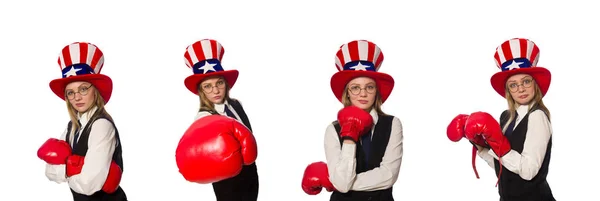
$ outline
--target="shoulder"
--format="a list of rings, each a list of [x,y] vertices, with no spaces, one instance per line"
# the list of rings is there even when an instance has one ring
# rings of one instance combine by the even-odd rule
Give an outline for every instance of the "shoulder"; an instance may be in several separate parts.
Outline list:
[[[207,116],[212,115],[209,111],[201,111],[196,114],[198,115],[196,115],[194,120],[197,120],[203,117]]]
[[[231,104],[236,104],[240,106],[242,105],[241,101],[239,99],[233,98],[229,98],[228,102]]]
[[[535,111],[530,112],[528,120],[540,121],[548,121],[549,123],[549,119],[548,117],[544,111],[540,109],[533,110]]]
[[[92,124],[92,129],[115,129],[115,124],[114,126],[113,122],[108,119],[104,118],[99,118],[95,120],[94,121]]]

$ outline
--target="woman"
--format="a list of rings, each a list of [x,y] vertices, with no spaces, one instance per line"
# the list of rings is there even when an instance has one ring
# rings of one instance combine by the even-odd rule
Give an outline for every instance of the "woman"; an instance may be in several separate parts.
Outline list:
[[[327,166],[314,163],[308,166],[303,183],[304,190],[309,194],[320,191],[320,187],[324,187],[329,191],[334,190],[329,200],[334,201],[366,200],[381,201],[393,201],[392,187],[398,178],[403,154],[403,134],[401,121],[396,117],[386,114],[381,110],[381,106],[389,96],[394,86],[394,79],[385,73],[377,72],[383,60],[383,54],[377,45],[371,42],[363,40],[354,40],[342,46],[336,55],[336,65],[339,71],[331,77],[331,86],[334,94],[344,107],[338,114],[338,120],[328,126],[325,135],[325,150]],[[310,184],[309,180],[320,180],[320,182]]]
[[[195,119],[198,120],[210,115],[224,115],[235,119],[241,123],[250,131],[252,130],[249,120],[241,104],[238,100],[229,97],[229,91],[234,85],[239,74],[238,70],[224,70],[221,65],[221,61],[224,53],[224,49],[219,42],[209,39],[198,41],[188,47],[184,55],[187,66],[193,69],[194,74],[186,78],[184,82],[187,89],[199,96],[200,102],[200,109]],[[240,173],[232,177],[211,183],[218,201],[256,201],[258,196],[259,183],[256,163],[253,161],[256,157],[256,150],[253,150],[251,164],[244,164]]]
[[[103,53],[98,47],[92,44],[83,42],[76,42],[64,47],[58,61],[62,71],[62,78],[50,81],[50,87],[57,96],[66,101],[67,109],[71,120],[68,124],[60,139],[51,138],[38,149],[38,157],[47,162],[46,169],[46,175],[49,180],[59,183],[67,182],[70,188],[75,201],[93,201],[97,200],[110,201],[123,201],[127,200],[125,192],[119,185],[123,169],[122,148],[118,132],[111,117],[104,107],[111,97],[112,91],[112,80],[108,76],[100,74],[104,61]]]
[[[552,142],[552,129],[550,121],[550,112],[544,104],[542,99],[548,90],[551,82],[551,72],[545,68],[536,66],[539,56],[539,49],[535,43],[525,38],[515,38],[506,41],[498,47],[495,56],[496,64],[502,71],[495,74],[491,77],[491,84],[495,91],[507,100],[508,108],[501,114],[500,124],[505,137],[511,147],[497,154],[492,150],[478,145],[478,155],[485,160],[500,174],[498,187],[501,201],[521,200],[536,201],[555,201],[547,180],[548,170],[550,161]],[[501,173],[502,168],[509,170]]]
[[[486,161],[498,173],[498,188],[501,201],[555,201],[546,178],[548,174],[552,143],[552,128],[550,122],[550,114],[542,100],[550,85],[551,77],[550,71],[544,68],[536,66],[539,56],[539,49],[536,44],[525,38],[515,38],[506,41],[497,48],[495,55],[496,65],[502,70],[491,77],[491,84],[495,91],[507,100],[508,108],[501,115],[499,124],[491,115],[484,112],[478,112],[467,115],[461,114],[455,118],[449,127],[460,128],[464,125],[464,136],[471,141],[476,148],[478,155]],[[453,133],[460,133],[460,130]]]

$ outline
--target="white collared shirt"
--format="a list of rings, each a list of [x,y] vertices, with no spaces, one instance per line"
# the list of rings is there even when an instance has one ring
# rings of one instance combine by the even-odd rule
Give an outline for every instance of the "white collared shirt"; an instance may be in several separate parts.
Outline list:
[[[356,174],[356,145],[343,143],[341,146],[338,134],[331,123],[327,128],[325,134],[325,149],[327,164],[329,172],[329,178],[331,182],[337,190],[343,193],[347,192],[351,190],[356,191],[372,191],[390,188],[397,181],[403,156],[403,130],[401,121],[397,117],[393,117],[390,137],[380,167],[358,174]],[[375,126],[378,121],[378,113],[374,109],[370,111]],[[376,128],[374,125],[372,131]]]
[[[545,156],[548,143],[552,134],[552,129],[551,124],[545,113],[541,110],[537,110],[530,113],[528,119],[527,132],[526,137],[521,154],[514,150],[510,150],[506,155],[501,158],[502,164],[505,168],[526,180],[530,180],[537,175],[542,165]],[[494,159],[498,159],[497,155],[490,149],[486,148],[478,151],[478,155],[482,158],[492,167],[494,167]],[[529,107],[528,105],[520,105],[516,111],[518,116],[515,123],[514,128],[519,124],[528,111]]]
[[[116,145],[115,128],[107,119],[98,119],[93,124],[90,130],[88,142],[88,150],[84,159],[84,164],[81,173],[70,177],[66,179],[66,165],[56,165],[46,164],[46,177],[50,180],[59,183],[68,182],[69,187],[79,194],[90,195],[102,189],[108,174],[111,161]],[[87,112],[78,116],[81,126],[79,132],[81,133],[87,124],[93,114],[98,109],[94,107]],[[70,140],[65,140],[68,129],[65,129],[59,139],[67,141],[76,142],[80,139],[74,139],[75,132],[70,134]]]

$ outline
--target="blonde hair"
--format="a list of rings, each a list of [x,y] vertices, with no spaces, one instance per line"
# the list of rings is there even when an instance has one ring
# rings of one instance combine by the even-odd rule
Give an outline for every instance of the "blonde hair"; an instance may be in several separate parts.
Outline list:
[[[217,113],[213,103],[207,98],[203,91],[201,86],[200,86],[203,81],[213,77],[208,77],[203,80],[199,82],[198,81],[197,88],[198,92],[197,92],[199,97],[200,103],[199,111],[203,110],[212,112]],[[223,79],[225,83],[225,89],[224,100],[228,100],[230,99],[229,95],[230,87],[227,81],[221,76],[216,76],[219,78]]]
[[[548,119],[550,119],[550,113],[548,109],[543,102],[542,97],[543,99],[541,90],[538,85],[535,81],[535,79],[533,85],[535,93],[535,94],[531,102],[535,103],[528,106],[528,111],[532,109],[535,105],[547,115]],[[519,104],[514,100],[508,89],[508,87],[505,87],[505,97],[507,101],[508,105],[509,118],[507,122],[505,124],[503,128],[503,132],[504,130],[505,132],[508,127],[510,121],[511,122],[515,119],[516,115],[516,110]]]
[[[381,107],[383,103],[382,100],[379,90],[378,88],[376,91],[376,92],[374,104],[372,105],[370,109],[372,109],[374,108],[379,115],[388,115],[382,111]],[[346,85],[342,94],[342,105],[343,103],[344,107],[351,106],[352,104],[350,100],[348,89],[348,85]]]
[[[103,114],[104,116],[112,121],[113,120],[110,114],[106,111],[105,106],[105,102],[103,98],[93,84],[91,88],[89,89],[93,89],[93,93],[95,97],[94,101],[88,110],[88,111],[93,108],[97,106],[97,109],[90,119],[89,123],[90,122],[91,122],[97,118],[100,114]],[[81,125],[79,125],[78,116],[79,112],[74,108],[65,95],[65,99],[71,123],[72,124],[71,129],[71,133],[73,133],[81,128]]]

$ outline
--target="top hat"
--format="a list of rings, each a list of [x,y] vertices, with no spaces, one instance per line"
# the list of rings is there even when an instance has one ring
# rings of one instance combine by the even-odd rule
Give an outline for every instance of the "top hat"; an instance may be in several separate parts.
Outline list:
[[[231,89],[234,85],[240,73],[236,70],[224,70],[221,65],[221,61],[224,53],[224,49],[218,41],[210,39],[203,39],[188,46],[184,54],[185,62],[187,66],[193,70],[193,75],[188,76],[184,81],[186,88],[194,94],[198,94],[198,84],[204,79],[211,76],[223,76]]]
[[[348,82],[357,77],[368,77],[375,80],[379,92],[381,96],[382,102],[385,102],[391,93],[395,83],[393,78],[389,75],[378,71],[384,58],[384,56],[379,47],[375,44],[366,40],[355,40],[341,46],[336,55],[335,61],[338,71],[331,78],[331,88],[337,99],[341,102],[343,97],[342,96]]]
[[[104,100],[105,104],[110,100],[113,88],[113,84],[111,78],[100,73],[104,64],[104,57],[103,53],[96,45],[85,42],[76,42],[68,45],[63,48],[59,56],[58,61],[62,74],[62,78],[55,79],[50,82],[49,85],[52,91],[59,97],[65,101],[65,87],[70,83],[76,81],[83,81],[91,83],[98,91]]]
[[[505,97],[505,92],[506,82],[509,77],[518,74],[528,74],[533,77],[540,89],[543,97],[548,90],[551,82],[551,72],[545,68],[536,66],[539,58],[539,49],[533,41],[523,38],[514,38],[504,42],[497,48],[494,56],[497,67],[502,70],[494,74],[490,80],[492,86],[497,93],[503,97]]]

